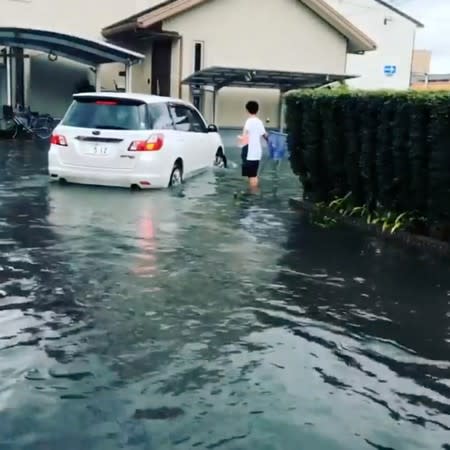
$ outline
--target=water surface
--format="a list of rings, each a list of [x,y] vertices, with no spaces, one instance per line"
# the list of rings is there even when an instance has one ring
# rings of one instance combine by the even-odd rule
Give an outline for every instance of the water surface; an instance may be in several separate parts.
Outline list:
[[[374,449],[417,450],[450,449],[450,278],[447,263],[344,228],[322,230],[287,207],[288,198],[299,190],[286,164],[276,174],[268,164],[263,169],[263,195],[235,200],[233,194],[243,183],[236,168],[206,174],[186,184],[182,191],[134,193],[124,190],[48,185],[45,174],[46,152],[35,145],[1,142],[0,147],[0,450],[109,450],[124,449],[347,450]]]

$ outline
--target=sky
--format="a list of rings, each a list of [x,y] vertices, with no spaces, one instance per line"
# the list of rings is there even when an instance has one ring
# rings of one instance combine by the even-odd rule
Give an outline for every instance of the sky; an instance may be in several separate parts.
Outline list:
[[[398,7],[424,24],[425,28],[418,30],[416,38],[416,49],[428,49],[432,51],[431,73],[450,73],[450,0],[391,0],[391,3]]]

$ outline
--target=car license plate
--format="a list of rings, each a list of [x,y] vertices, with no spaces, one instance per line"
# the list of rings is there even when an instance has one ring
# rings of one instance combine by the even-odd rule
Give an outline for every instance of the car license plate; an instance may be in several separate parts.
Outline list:
[[[101,145],[95,144],[97,145],[93,145],[87,149],[85,153],[89,155],[98,156],[107,156],[108,154],[108,147]]]

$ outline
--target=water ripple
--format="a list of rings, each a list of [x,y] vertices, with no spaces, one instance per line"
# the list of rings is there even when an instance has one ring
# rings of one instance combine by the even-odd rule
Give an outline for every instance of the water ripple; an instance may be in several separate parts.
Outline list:
[[[279,172],[268,164],[263,167],[263,194],[236,201],[232,194],[243,186],[237,170],[212,172],[188,182],[181,192],[131,193],[127,191],[91,188],[47,186],[45,175],[45,149],[35,149],[32,144],[4,144],[0,159],[0,444],[1,450],[107,449],[217,448],[293,450],[299,447],[332,450],[388,449],[429,450],[449,448],[450,410],[450,322],[448,265],[417,252],[410,252],[346,229],[321,230],[287,208],[287,197],[299,190],[286,165]],[[238,151],[229,157],[238,161]]]

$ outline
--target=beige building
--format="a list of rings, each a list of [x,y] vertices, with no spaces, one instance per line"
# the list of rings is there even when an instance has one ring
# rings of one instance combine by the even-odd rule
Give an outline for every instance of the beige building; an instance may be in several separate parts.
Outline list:
[[[431,62],[432,54],[430,50],[417,49],[413,51],[412,67],[411,70],[413,74],[419,74],[423,75],[429,73],[430,71]]]
[[[431,68],[432,52],[428,50],[414,50],[411,79],[411,88],[415,90],[434,91],[450,91],[450,74],[439,74],[431,73]]]
[[[277,127],[280,119],[279,100],[281,91],[299,87],[315,87],[346,78],[345,70],[348,53],[359,54],[376,49],[374,42],[323,0],[278,0],[275,5],[273,0],[130,0],[126,2],[109,0],[65,2],[58,0],[4,0],[0,22],[0,46],[4,46],[5,59],[0,65],[0,97],[12,104],[21,96],[15,95],[16,80],[9,73],[24,80],[24,103],[41,112],[48,112],[56,116],[61,115],[69,103],[76,82],[84,78],[103,90],[125,89],[124,64],[129,62],[128,87],[137,92],[177,96],[194,101],[209,119],[225,127],[239,126],[244,118],[243,104],[251,98],[261,103],[261,115]],[[36,45],[34,39],[9,41],[1,32],[9,27],[47,31],[86,39],[84,46],[97,48],[99,38],[129,50],[99,68],[99,58],[79,60],[74,52],[65,53],[54,47],[51,38]],[[20,55],[16,48],[25,48],[23,74],[13,70]]]
[[[345,78],[347,53],[361,53],[375,49],[376,45],[372,40],[322,0],[278,0],[275,7],[274,0],[169,0],[113,24],[103,29],[103,37],[143,53],[147,56],[133,71],[133,90],[164,95],[180,96],[194,101],[210,120],[214,120],[223,127],[237,127],[245,118],[244,103],[250,99],[257,99],[261,105],[261,115],[277,126],[279,122],[279,91],[299,87],[313,87]],[[217,115],[213,113],[215,98]],[[249,90],[248,86],[261,88]]]

